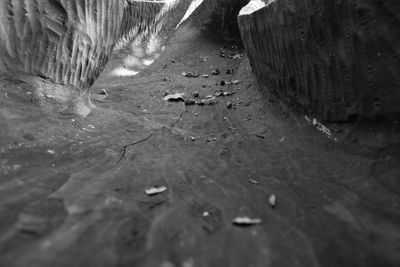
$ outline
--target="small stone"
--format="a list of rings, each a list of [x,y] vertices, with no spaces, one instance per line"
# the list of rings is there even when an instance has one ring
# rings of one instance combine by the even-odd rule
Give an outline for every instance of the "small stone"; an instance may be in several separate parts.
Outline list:
[[[187,72],[185,76],[184,74],[185,77],[190,78],[196,78],[200,76],[199,74],[195,74],[194,72],[188,72],[188,74]]]
[[[231,83],[232,85],[236,85],[240,83],[240,81],[238,80],[232,80]]]
[[[202,77],[205,78],[209,78],[209,75],[205,74],[203,74]]]
[[[185,101],[185,105],[193,105],[197,102],[195,100],[191,99],[186,99]]]
[[[271,196],[270,194],[269,201],[268,199],[270,205],[271,205],[272,208],[275,208],[277,203],[277,200],[275,195],[273,193]]]
[[[234,74],[234,69],[228,69],[226,72],[226,74]]]
[[[202,216],[205,217],[209,216],[211,214],[207,211],[206,211],[204,212],[203,212]]]
[[[231,102],[227,102],[226,105],[228,109],[229,107],[229,109],[233,107],[233,103]]]
[[[98,93],[101,95],[107,95],[108,94],[106,90],[104,89],[100,89],[102,90]]]
[[[198,91],[195,91],[195,93],[194,91],[192,95],[194,95],[192,96],[196,98],[200,96],[200,93]]]
[[[220,73],[221,72],[217,69],[213,71],[212,74],[213,75],[219,75]]]
[[[198,116],[200,114],[196,113],[195,112],[194,116]]]
[[[235,94],[235,92],[223,92],[223,96],[229,96]]]
[[[196,138],[193,136],[191,136],[191,140],[194,141],[196,141]]]
[[[223,93],[222,91],[217,91],[213,94],[217,97],[218,97],[224,94]]]

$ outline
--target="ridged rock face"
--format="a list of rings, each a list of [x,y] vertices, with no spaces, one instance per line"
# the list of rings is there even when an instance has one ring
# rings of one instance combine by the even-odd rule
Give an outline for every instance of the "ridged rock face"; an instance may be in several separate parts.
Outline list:
[[[139,43],[154,35],[161,34],[165,37],[172,33],[192,2],[202,2],[202,0],[176,0],[170,1],[148,0],[144,1],[138,0],[36,0],[0,0],[0,72],[11,74],[17,72],[41,76],[55,83],[69,86],[81,92],[90,87],[102,71],[116,44],[135,40]]]
[[[290,103],[296,103],[305,108],[306,112],[313,113],[322,118],[335,121],[345,121],[352,115],[374,116],[378,114],[394,114],[400,112],[400,26],[400,1],[394,0],[285,0],[263,1],[266,5],[260,9],[260,5],[254,5],[254,13],[248,10],[238,17],[239,26],[244,44],[248,52],[251,63],[260,82],[264,88]]]
[[[76,88],[85,88],[91,85],[98,76],[105,64],[120,34],[120,29],[123,17],[125,1],[97,0],[42,0],[38,1],[28,0],[0,0],[0,59],[3,71],[10,73],[17,71],[45,77],[56,83],[72,86]]]

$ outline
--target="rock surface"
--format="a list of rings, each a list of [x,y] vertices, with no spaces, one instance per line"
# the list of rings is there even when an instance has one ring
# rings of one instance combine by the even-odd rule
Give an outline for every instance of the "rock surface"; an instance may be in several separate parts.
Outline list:
[[[303,107],[306,112],[317,114],[320,118],[337,121],[348,120],[353,114],[371,117],[381,114],[395,114],[400,112],[400,78],[398,74],[400,67],[400,2],[396,0],[354,0],[334,1],[330,0],[312,1],[279,0],[271,1],[263,0],[266,6],[260,9],[259,1],[252,1],[254,12],[246,11],[238,19],[243,41],[247,49],[251,63],[264,90],[271,92],[290,104],[296,103]]]

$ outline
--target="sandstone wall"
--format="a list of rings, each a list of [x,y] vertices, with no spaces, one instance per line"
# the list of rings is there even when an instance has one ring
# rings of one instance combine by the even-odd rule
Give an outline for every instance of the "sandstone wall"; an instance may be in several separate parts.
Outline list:
[[[48,78],[54,82],[66,85],[71,85],[77,88],[83,88],[92,84],[104,66],[118,38],[124,10],[124,1],[94,0],[42,0],[38,1],[26,0],[0,0],[0,60],[3,66],[3,71],[11,73],[18,71],[41,76]]]
[[[251,63],[262,86],[288,103],[301,105],[306,112],[317,114],[321,118],[337,121],[346,120],[352,115],[374,116],[380,114],[394,114],[400,111],[400,0],[282,0],[269,1],[262,0],[268,5],[252,13],[238,17],[239,26],[244,44],[248,52]]]
[[[108,60],[115,45],[119,42],[128,42],[136,38],[139,43],[154,35],[161,34],[165,37],[171,34],[193,0],[159,1],[105,0],[0,0],[0,72],[11,74],[18,72],[40,76],[58,84],[67,85],[81,90],[86,89],[92,85],[103,69]]]

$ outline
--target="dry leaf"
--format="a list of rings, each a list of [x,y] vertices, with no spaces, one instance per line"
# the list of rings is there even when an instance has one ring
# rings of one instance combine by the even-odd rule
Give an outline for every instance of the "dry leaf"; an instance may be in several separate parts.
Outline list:
[[[146,194],[150,196],[159,194],[166,191],[167,189],[167,187],[163,186],[154,186],[154,187],[146,189],[145,192]]]
[[[258,218],[250,218],[245,216],[243,217],[237,217],[233,220],[233,224],[235,225],[242,226],[248,226],[252,225],[259,224],[263,221],[262,220]]]

